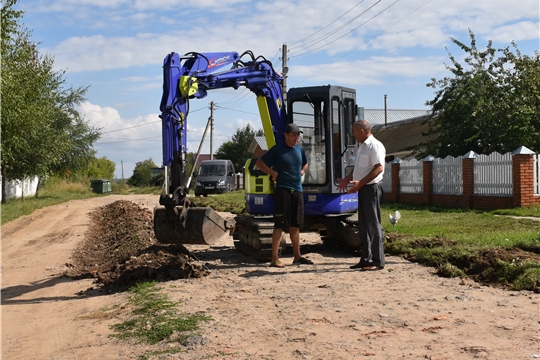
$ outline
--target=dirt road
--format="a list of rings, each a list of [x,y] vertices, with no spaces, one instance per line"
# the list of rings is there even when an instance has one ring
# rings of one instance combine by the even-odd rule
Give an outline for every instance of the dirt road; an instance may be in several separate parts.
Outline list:
[[[208,277],[168,281],[159,284],[173,300],[183,301],[181,312],[210,314],[214,320],[204,324],[200,331],[203,339],[200,344],[188,347],[184,353],[156,355],[155,359],[420,359],[528,359],[540,355],[540,295],[527,291],[517,292],[481,286],[466,280],[440,278],[433,275],[433,270],[395,257],[388,257],[387,266],[383,271],[369,273],[350,270],[348,266],[358,262],[352,255],[323,247],[316,235],[302,234],[303,251],[316,265],[288,266],[284,269],[269,268],[267,263],[259,263],[237,252],[230,237],[224,236],[216,247],[194,246],[188,247],[212,273]],[[41,210],[2,226],[2,359],[135,359],[149,350],[165,350],[167,345],[150,346],[124,343],[109,338],[109,326],[120,320],[87,316],[99,313],[101,309],[126,303],[126,293],[106,294],[88,289],[95,286],[92,279],[74,280],[63,276],[76,247],[84,238],[90,221],[89,213],[99,207],[121,199],[152,209],[158,199],[155,195],[125,196],[111,195],[94,199],[75,201]],[[292,262],[292,254],[287,250],[283,257],[285,262]]]

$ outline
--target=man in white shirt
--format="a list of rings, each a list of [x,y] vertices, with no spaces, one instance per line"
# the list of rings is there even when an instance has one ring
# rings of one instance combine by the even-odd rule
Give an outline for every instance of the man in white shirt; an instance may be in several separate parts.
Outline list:
[[[338,189],[350,193],[358,192],[359,233],[361,244],[361,257],[359,263],[351,266],[350,269],[360,269],[364,271],[374,271],[383,269],[385,265],[383,232],[381,223],[380,204],[383,198],[383,188],[382,184],[385,162],[386,151],[384,145],[371,134],[371,125],[365,120],[358,120],[353,125],[353,135],[359,144],[356,155],[354,170],[344,178],[339,179]],[[349,184],[354,185],[348,190]]]

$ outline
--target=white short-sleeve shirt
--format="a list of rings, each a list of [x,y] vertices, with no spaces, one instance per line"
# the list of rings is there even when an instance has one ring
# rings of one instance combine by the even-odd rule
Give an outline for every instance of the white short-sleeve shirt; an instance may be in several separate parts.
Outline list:
[[[374,184],[382,181],[384,172],[386,152],[384,145],[371,134],[363,143],[359,144],[356,155],[355,164],[353,175],[353,180],[360,180],[367,176],[372,169],[374,165],[379,164],[383,165],[383,171],[375,178],[367,184]]]

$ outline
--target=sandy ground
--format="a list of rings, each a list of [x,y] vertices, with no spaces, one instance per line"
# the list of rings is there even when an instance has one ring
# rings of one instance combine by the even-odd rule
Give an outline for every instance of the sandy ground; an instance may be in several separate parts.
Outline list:
[[[315,234],[301,234],[303,251],[316,265],[287,266],[283,269],[271,268],[237,252],[230,236],[223,236],[217,246],[188,246],[212,274],[204,278],[170,281],[159,284],[173,300],[184,301],[180,311],[213,316],[213,321],[204,323],[200,330],[203,340],[180,354],[158,355],[156,359],[473,359],[527,359],[540,357],[540,295],[526,291],[517,292],[482,286],[466,280],[440,278],[433,275],[433,269],[408,262],[398,257],[388,257],[386,269],[376,272],[361,272],[348,269],[358,259],[353,255],[324,247]],[[122,199],[152,209],[158,199],[155,195],[111,196],[72,202],[40,210],[2,226],[2,351],[2,359],[136,359],[152,347],[121,342],[109,338],[109,326],[119,319],[91,319],[101,309],[126,303],[126,293],[107,295],[86,290],[94,286],[91,279],[75,280],[62,276],[78,243],[82,241],[89,224],[88,214],[97,207]],[[287,263],[293,262],[290,247],[282,258]]]

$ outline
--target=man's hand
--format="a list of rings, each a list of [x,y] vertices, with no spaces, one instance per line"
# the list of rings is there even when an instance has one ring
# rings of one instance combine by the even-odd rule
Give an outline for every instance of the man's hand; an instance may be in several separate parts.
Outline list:
[[[358,191],[362,186],[360,181],[358,180],[354,180],[350,182],[353,186],[347,191],[348,194],[352,194],[358,192]]]
[[[346,192],[347,190],[348,184],[349,186],[349,182],[347,179],[343,178],[339,178],[337,179],[339,183],[336,189],[340,191],[341,192]]]
[[[271,174],[270,172],[270,176],[272,180],[272,181],[276,182],[278,177],[278,172],[272,170]]]

